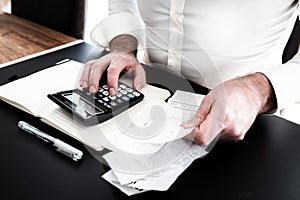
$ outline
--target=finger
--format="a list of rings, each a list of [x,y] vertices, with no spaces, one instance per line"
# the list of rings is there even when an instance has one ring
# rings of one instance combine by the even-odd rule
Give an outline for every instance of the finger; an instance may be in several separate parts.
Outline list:
[[[80,85],[82,88],[86,88],[88,87],[88,83],[90,72],[91,66],[96,62],[98,61],[96,60],[92,60],[90,61],[86,63],[85,63],[81,76],[80,81]]]
[[[193,131],[194,136],[195,134],[195,142],[201,145],[206,146],[210,144],[215,138],[219,136],[223,129],[223,123],[219,121],[218,120],[214,112],[210,112],[205,119],[206,120],[203,120],[199,127],[196,127]]]
[[[110,61],[107,57],[103,57],[103,58],[98,60],[98,61],[91,65],[91,66],[88,83],[89,87],[89,92],[92,93],[96,93],[99,89],[99,81],[103,73],[107,67]]]
[[[107,82],[109,90],[110,95],[112,96],[116,95],[116,93],[118,89],[118,82],[119,76],[121,72],[122,71],[126,68],[126,64],[125,66],[122,62],[111,62],[111,63],[107,70]]]
[[[133,84],[135,89],[137,89],[139,91],[145,86],[146,82],[146,74],[144,68],[138,63],[136,67],[135,66],[134,75],[134,82]]]
[[[207,95],[203,100],[200,105],[196,113],[189,121],[182,123],[181,127],[182,126],[184,128],[188,128],[195,127],[199,126],[202,122],[202,121],[206,119],[207,115],[210,113],[212,104],[210,103],[212,102],[211,97],[210,95]]]

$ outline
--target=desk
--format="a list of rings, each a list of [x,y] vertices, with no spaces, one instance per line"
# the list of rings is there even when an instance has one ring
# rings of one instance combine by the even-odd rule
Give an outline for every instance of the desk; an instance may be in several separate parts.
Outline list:
[[[39,25],[10,14],[2,13],[0,16],[0,64],[10,61],[36,53],[71,42],[76,41],[77,39],[63,34],[48,28]]]
[[[217,200],[224,199],[233,200],[237,199],[246,200],[250,199],[295,200],[300,200],[300,126],[273,116],[260,116],[251,128],[242,142],[218,143],[208,155],[202,159],[196,160],[178,179],[167,192],[147,192],[130,198],[99,177],[109,169],[99,162],[86,150],[82,144],[41,122],[37,119],[3,102],[0,102],[1,134],[0,133],[1,180],[0,199],[70,199],[74,200],[81,199],[97,200],[102,199],[108,200],[127,199],[186,199]],[[4,68],[0,70],[0,84],[8,82],[7,78],[13,75],[22,76],[39,70],[44,66],[48,66],[57,61],[67,57],[82,62],[94,56],[102,54],[102,50],[97,49],[87,44],[83,43],[62,50]],[[57,137],[83,150],[84,154],[83,160],[77,163],[56,152],[47,145],[18,129],[17,124],[18,120],[26,120],[43,130],[47,130],[52,136]],[[163,73],[165,81],[170,79],[170,83],[176,79],[170,75],[167,79]],[[179,82],[173,82],[173,87],[180,87]],[[147,73],[153,73],[149,69]]]

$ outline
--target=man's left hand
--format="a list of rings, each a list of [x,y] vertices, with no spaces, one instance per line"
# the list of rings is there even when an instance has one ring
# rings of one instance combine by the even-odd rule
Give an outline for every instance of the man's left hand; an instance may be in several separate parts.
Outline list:
[[[276,108],[276,98],[271,84],[266,76],[261,73],[256,73],[230,80],[223,83],[212,89],[209,93],[203,100],[195,116],[190,120],[181,124],[185,128],[195,127],[191,134],[195,143],[206,146],[215,138],[219,135],[221,140],[232,141],[238,141],[243,139],[246,133],[255,120],[258,114],[264,113]]]

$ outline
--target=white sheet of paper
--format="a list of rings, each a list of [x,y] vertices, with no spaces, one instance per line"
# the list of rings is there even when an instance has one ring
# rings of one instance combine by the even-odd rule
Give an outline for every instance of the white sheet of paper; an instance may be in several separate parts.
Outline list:
[[[146,176],[151,175],[149,174],[134,174],[124,173],[117,171],[113,171],[114,174],[120,184],[123,185],[129,184],[139,179],[141,179],[145,177]]]
[[[179,109],[188,111],[195,112],[197,111],[201,103],[205,96],[205,95],[198,94],[177,90],[171,98],[169,98],[168,103],[171,106]]]
[[[139,189],[135,187],[133,187],[126,185],[120,185],[120,183],[118,183],[118,179],[117,179],[114,174],[111,170],[109,171],[103,175],[102,176],[103,180],[104,179],[119,189],[127,195],[129,196],[137,194],[144,192],[148,191],[147,190]]]
[[[202,149],[199,145],[192,144],[189,148],[184,154],[184,155],[167,167],[161,170],[151,174],[134,174],[124,173],[117,171],[113,171],[115,177],[121,185],[128,184],[127,186],[134,187],[141,189],[150,190],[164,191],[168,190],[170,186],[174,183],[179,176],[195,159],[205,156],[208,153]]]
[[[125,129],[129,132],[135,132],[134,128],[137,126],[143,128],[131,136],[134,138],[139,139],[142,143],[162,144],[176,140],[181,138],[185,136],[191,132],[193,128],[185,129],[180,126],[183,122],[191,118],[195,114],[189,111],[185,111],[172,107],[162,100],[158,100],[147,104],[134,118],[133,122]],[[153,111],[155,107],[160,107],[160,110]],[[160,121],[159,127],[155,121]],[[164,117],[158,117],[163,116]]]
[[[107,153],[103,157],[107,162],[113,171],[117,171],[125,173],[136,174],[148,174],[156,172],[161,170],[168,166],[175,161],[181,158],[189,148],[192,143],[191,141],[181,139],[166,144],[161,150],[149,157],[130,157],[113,152]]]
[[[186,170],[195,159],[205,156],[208,153],[202,149],[199,145],[194,144],[192,145],[191,145],[188,151],[178,160],[173,163],[168,167],[167,167],[161,171],[148,175],[141,179],[139,179],[130,184],[129,185],[129,186],[136,187],[141,189],[150,190],[165,191],[169,189],[170,187],[176,180],[179,176],[181,174]]]

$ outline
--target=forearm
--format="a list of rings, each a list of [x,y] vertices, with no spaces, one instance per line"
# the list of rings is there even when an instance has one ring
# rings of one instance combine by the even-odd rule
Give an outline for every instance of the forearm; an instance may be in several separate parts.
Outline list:
[[[277,107],[277,102],[275,93],[272,85],[268,78],[263,74],[258,72],[259,73],[255,73],[240,77],[231,81],[233,81],[231,85],[236,87],[240,87],[243,91],[248,93],[248,100],[250,104],[254,105],[255,110],[256,114],[260,114],[269,112],[275,110]],[[238,95],[240,94],[235,94]]]

